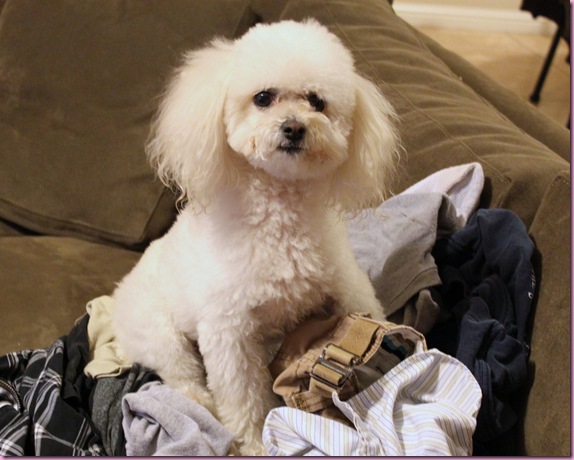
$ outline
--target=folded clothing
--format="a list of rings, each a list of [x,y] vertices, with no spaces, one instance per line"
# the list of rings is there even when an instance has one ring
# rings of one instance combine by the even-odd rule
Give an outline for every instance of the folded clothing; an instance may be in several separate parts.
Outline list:
[[[130,456],[223,456],[227,454],[233,442],[233,436],[214,417],[206,408],[167,386],[157,382],[151,382],[142,386],[138,392],[125,395],[122,401],[123,425],[126,441],[126,453]]]

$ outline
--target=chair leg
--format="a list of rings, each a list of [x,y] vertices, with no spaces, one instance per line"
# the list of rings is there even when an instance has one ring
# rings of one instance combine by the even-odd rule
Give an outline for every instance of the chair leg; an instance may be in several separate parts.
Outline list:
[[[554,56],[560,40],[563,31],[561,27],[559,27],[556,32],[554,36],[550,47],[534,90],[530,97],[530,101],[535,104],[539,102],[540,98],[540,93],[544,84],[546,77]]]

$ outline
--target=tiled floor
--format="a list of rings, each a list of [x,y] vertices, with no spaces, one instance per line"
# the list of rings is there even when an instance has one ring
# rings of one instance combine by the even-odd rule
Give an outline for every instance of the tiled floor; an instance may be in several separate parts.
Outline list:
[[[460,55],[503,85],[528,101],[534,88],[550,45],[552,37],[536,35],[484,32],[472,30],[440,29],[421,28],[422,31],[446,48]],[[564,40],[561,40],[543,87],[538,105],[539,109],[561,124],[566,125],[570,111],[570,64],[566,62],[568,47]]]

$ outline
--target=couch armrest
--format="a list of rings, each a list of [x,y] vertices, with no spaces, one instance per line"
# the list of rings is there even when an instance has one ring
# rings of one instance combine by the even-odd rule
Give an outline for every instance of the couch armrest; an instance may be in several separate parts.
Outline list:
[[[539,277],[539,287],[532,317],[534,321],[532,329],[530,367],[532,385],[528,397],[528,402],[525,408],[522,444],[527,455],[571,455],[570,435],[571,431],[571,402],[570,398],[571,386],[570,374],[571,352],[570,342],[571,330],[571,309],[570,304],[571,292],[570,277],[571,273],[570,238],[571,225],[570,194],[571,186],[570,175],[566,172],[557,175],[550,184],[543,198],[529,232],[536,246],[534,265]]]

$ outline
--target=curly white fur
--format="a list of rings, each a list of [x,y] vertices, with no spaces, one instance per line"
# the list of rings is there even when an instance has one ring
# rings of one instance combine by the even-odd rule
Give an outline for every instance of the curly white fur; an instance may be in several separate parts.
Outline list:
[[[114,294],[117,306],[113,320],[119,344],[130,359],[157,370],[166,383],[188,394],[214,412],[240,442],[242,454],[264,454],[260,434],[266,414],[279,403],[272,391],[272,380],[266,367],[272,340],[280,338],[305,317],[323,310],[327,298],[333,298],[341,312],[366,312],[381,320],[384,316],[368,278],[359,268],[349,246],[341,213],[381,198],[385,194],[388,174],[394,168],[397,145],[390,105],[373,84],[356,73],[351,55],[335,35],[313,20],[300,23],[289,21],[255,27],[236,41],[214,40],[208,47],[189,53],[169,85],[157,117],[148,150],[151,159],[164,183],[177,186],[188,203],[169,232],[150,245],[135,268],[119,284]],[[300,136],[289,136],[286,121],[292,121]],[[264,91],[271,97],[256,104],[254,97]]]

